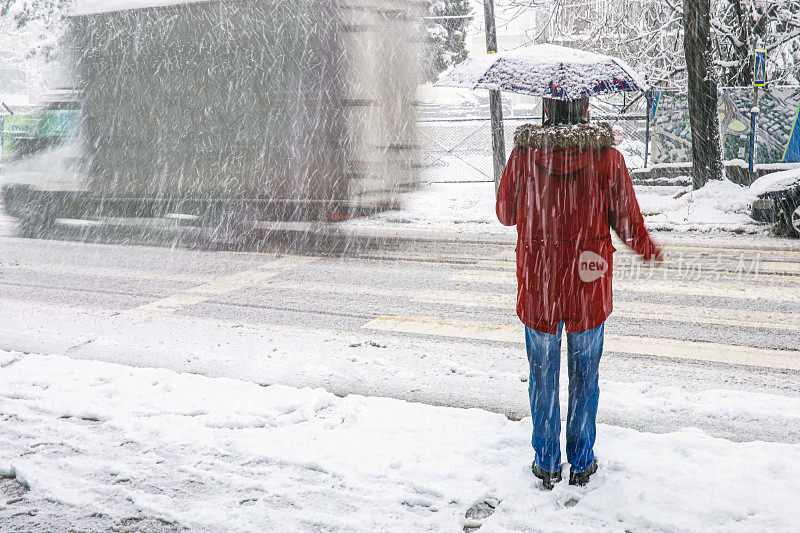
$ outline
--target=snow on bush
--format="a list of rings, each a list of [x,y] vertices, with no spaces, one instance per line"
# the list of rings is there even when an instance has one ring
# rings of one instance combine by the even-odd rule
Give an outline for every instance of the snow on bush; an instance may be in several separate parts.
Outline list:
[[[642,212],[649,227],[653,229],[710,229],[714,228],[747,231],[755,231],[761,226],[749,217],[753,199],[752,191],[747,187],[739,185],[726,179],[709,181],[705,186],[697,190],[684,189],[673,195],[664,193],[674,192],[674,188],[656,187],[639,188],[637,195]]]

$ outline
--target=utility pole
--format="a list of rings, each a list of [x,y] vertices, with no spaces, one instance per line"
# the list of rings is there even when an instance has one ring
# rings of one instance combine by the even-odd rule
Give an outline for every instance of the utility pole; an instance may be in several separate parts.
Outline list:
[[[648,89],[645,94],[646,104],[646,124],[645,139],[644,162],[644,167],[648,168],[648,161],[651,137],[651,121],[653,106],[654,106],[653,93],[652,89]]]
[[[501,95],[500,90],[489,90],[489,101],[491,120],[491,124],[495,189],[497,191],[499,187],[500,181],[505,165],[505,153]],[[485,20],[487,54],[492,54],[497,52],[497,40],[493,0],[483,0]]]
[[[750,49],[753,60],[753,78],[752,83],[754,90],[753,106],[751,110],[751,123],[749,159],[749,170],[752,180],[752,175],[755,171],[755,167],[757,163],[757,152],[758,144],[757,140],[759,109],[759,87],[766,87],[766,50],[757,50],[758,41],[755,31],[753,30]],[[754,9],[752,5],[750,9]]]

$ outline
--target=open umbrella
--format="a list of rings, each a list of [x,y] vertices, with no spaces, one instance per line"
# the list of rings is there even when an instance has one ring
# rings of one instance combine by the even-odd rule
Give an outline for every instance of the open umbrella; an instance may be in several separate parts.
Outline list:
[[[642,77],[623,61],[610,56],[549,44],[543,44],[524,47],[505,52],[468,59],[443,74],[436,85],[457,87],[491,89],[564,100],[576,99],[602,93],[646,90],[647,86]]]

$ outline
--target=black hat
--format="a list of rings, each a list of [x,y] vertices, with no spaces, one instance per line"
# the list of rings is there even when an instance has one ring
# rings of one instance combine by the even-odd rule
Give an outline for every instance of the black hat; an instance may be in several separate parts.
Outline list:
[[[561,100],[549,98],[543,98],[543,104],[546,116],[544,125],[575,124],[588,123],[588,112],[587,108],[589,101],[587,97],[570,100]]]

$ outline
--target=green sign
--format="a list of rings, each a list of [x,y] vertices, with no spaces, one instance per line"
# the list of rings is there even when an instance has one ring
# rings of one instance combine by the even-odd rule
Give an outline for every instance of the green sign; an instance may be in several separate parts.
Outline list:
[[[4,162],[12,159],[25,150],[25,146],[31,143],[25,142],[37,137],[41,115],[25,114],[16,114],[2,116],[2,128],[0,141],[0,162]]]
[[[75,110],[47,110],[40,114],[21,114],[0,116],[0,162],[6,162],[47,148],[63,141],[71,131],[75,129],[80,123],[80,113]]]
[[[38,134],[39,137],[63,137],[79,124],[80,120],[80,115],[78,111],[72,110],[47,110],[42,114]]]

